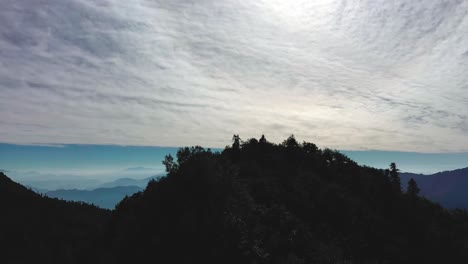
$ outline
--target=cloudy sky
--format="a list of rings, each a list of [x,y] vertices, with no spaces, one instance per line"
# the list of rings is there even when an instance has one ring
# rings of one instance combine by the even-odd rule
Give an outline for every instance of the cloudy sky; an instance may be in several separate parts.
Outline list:
[[[229,143],[233,133],[238,133],[244,138],[266,134],[269,140],[278,142],[293,132],[299,139],[338,149],[369,149],[432,152],[468,151],[468,14],[468,0],[364,0],[360,1],[320,0],[255,0],[2,0],[0,14],[0,142],[23,144],[100,144],[170,146],[193,145],[221,147]]]

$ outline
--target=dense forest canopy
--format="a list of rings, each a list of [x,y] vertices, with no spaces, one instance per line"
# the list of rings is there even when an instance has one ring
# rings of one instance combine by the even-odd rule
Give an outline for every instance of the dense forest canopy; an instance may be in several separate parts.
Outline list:
[[[74,242],[93,241],[94,246],[75,251],[47,262],[51,263],[73,263],[76,259],[100,263],[145,263],[149,260],[164,263],[414,263],[465,263],[468,259],[468,214],[461,210],[448,210],[419,196],[419,188],[414,180],[409,182],[407,190],[402,190],[397,165],[391,162],[388,171],[361,166],[341,153],[330,149],[320,149],[314,143],[298,142],[293,135],[280,144],[269,143],[264,136],[243,141],[235,134],[232,146],[228,146],[221,152],[215,152],[198,146],[181,148],[175,157],[167,156],[164,162],[168,176],[150,182],[146,189],[122,200],[108,218],[107,211],[70,203],[46,199],[52,204],[46,207],[49,215],[69,213],[80,219],[96,220],[92,233],[80,232],[81,238],[64,232],[64,248]],[[46,215],[30,208],[23,208],[21,213],[11,210],[10,219],[30,215]],[[71,230],[81,227],[87,230],[87,225],[65,218],[59,220]],[[1,208],[11,208],[19,198],[8,196],[2,198]],[[27,230],[25,234],[39,240],[33,230]],[[42,250],[50,252],[52,246],[46,243]],[[7,261],[18,260],[12,255],[6,255]],[[28,217],[22,221],[35,222],[36,218]],[[19,237],[9,233],[10,240]],[[44,200],[36,195],[31,200]],[[22,251],[28,251],[30,247],[23,247]],[[92,217],[84,218],[91,211]],[[14,244],[6,243],[8,249]],[[76,207],[82,209],[71,212]],[[11,220],[10,225],[18,224]],[[60,202],[62,206],[54,206]]]
[[[110,239],[119,242],[106,245],[116,245],[107,249],[110,258],[130,260],[158,248],[158,256],[163,262],[184,263],[202,262],[209,263],[437,263],[443,262],[460,263],[466,260],[465,244],[467,240],[467,215],[462,211],[449,211],[418,196],[418,186],[411,181],[409,190],[402,192],[396,164],[392,163],[387,171],[360,166],[339,152],[329,149],[320,149],[314,144],[306,142],[300,143],[292,136],[280,144],[269,143],[263,135],[259,140],[253,138],[243,141],[235,134],[233,144],[220,153],[197,147],[179,149],[177,157],[167,156],[164,162],[169,176],[150,183],[145,191],[123,200],[116,208],[110,233],[117,236]]]

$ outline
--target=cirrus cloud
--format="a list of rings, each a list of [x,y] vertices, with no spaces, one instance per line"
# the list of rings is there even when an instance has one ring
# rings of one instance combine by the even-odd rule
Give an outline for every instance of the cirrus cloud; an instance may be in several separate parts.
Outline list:
[[[248,1],[220,0],[216,1],[164,0],[4,0],[0,13],[0,141],[10,143],[63,144],[186,145],[225,146],[233,132],[249,137],[266,133],[270,140],[278,141],[293,133],[301,139],[340,149],[374,149],[434,152],[468,151],[468,74],[468,2],[451,0],[386,1],[382,0],[352,1],[325,0],[317,1],[280,1],[276,0]]]

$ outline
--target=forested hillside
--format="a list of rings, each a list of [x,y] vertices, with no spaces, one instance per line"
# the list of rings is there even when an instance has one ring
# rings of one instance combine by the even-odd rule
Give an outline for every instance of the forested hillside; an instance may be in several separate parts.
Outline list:
[[[244,141],[234,135],[233,144],[220,153],[199,147],[181,148],[175,157],[167,156],[164,162],[168,176],[150,182],[145,190],[122,200],[111,214],[108,222],[108,212],[91,206],[43,198],[12,182],[3,175],[0,183],[1,209],[7,217],[1,217],[2,231],[2,258],[12,263],[26,263],[34,257],[43,263],[205,263],[379,263],[466,263],[468,259],[468,215],[464,210],[450,211],[418,196],[418,185],[412,180],[407,190],[402,190],[398,170],[393,162],[387,171],[363,167],[338,152],[328,149],[320,149],[312,143],[298,143],[292,135],[281,144],[270,143],[264,137]]]
[[[0,263],[83,263],[89,252],[96,246],[95,242],[102,232],[103,227],[109,221],[110,211],[101,209],[87,204],[75,202],[67,202],[42,196],[11,180],[4,174],[0,172]]]
[[[184,148],[179,151],[176,160],[169,155],[165,161],[168,177],[150,183],[145,191],[122,201],[114,212],[107,239],[104,259],[115,261],[143,261],[151,251],[163,263],[466,263],[468,255],[466,248],[468,220],[467,213],[460,211],[450,211],[419,197],[417,185],[413,182],[407,193],[401,190],[397,167],[393,163],[388,170],[379,170],[360,166],[342,154],[329,149],[319,149],[312,143],[298,143],[293,136],[278,145],[267,142],[265,138],[242,141],[235,135],[232,145],[220,153],[213,153],[200,147]]]

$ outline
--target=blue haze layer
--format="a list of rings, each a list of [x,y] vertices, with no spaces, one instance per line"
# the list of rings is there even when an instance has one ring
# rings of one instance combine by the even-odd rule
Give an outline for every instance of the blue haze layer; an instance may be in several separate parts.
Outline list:
[[[167,154],[175,154],[178,147],[146,147],[99,145],[70,145],[48,146],[0,144],[0,168],[16,181],[35,188],[48,190],[63,189],[91,189],[100,187],[107,182],[122,178],[143,179],[151,176],[164,174],[164,168],[161,162]],[[360,164],[380,168],[387,168],[390,162],[396,162],[401,171],[427,174],[460,168],[468,167],[468,153],[441,153],[433,154],[402,152],[376,151],[341,151]]]

